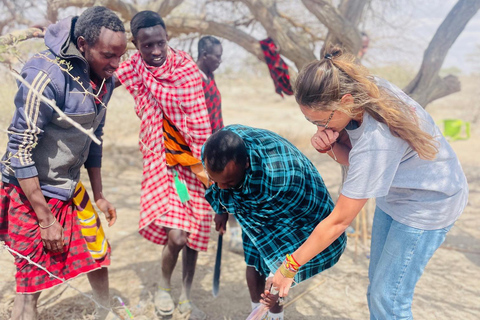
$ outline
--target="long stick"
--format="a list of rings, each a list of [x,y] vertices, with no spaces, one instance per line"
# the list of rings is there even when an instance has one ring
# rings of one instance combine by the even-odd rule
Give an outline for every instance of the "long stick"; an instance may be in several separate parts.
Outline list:
[[[322,284],[326,282],[326,279],[323,279],[323,280],[313,286],[309,288],[305,291],[290,301],[288,303],[284,304],[284,308],[288,308],[287,307],[303,297],[305,295],[318,287]]]

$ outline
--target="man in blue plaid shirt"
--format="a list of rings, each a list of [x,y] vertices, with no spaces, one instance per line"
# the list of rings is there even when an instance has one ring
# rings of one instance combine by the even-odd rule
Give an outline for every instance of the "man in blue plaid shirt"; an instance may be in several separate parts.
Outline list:
[[[247,266],[247,281],[252,302],[252,309],[258,305],[265,288],[266,277],[277,270],[286,255],[296,250],[310,235],[318,223],[327,217],[335,206],[318,171],[308,158],[293,145],[285,139],[271,131],[239,125],[231,125],[212,135],[205,144],[202,151],[202,160],[209,176],[214,183],[206,192],[206,198],[216,213],[215,220],[217,231],[224,233],[229,213],[234,214],[242,228],[245,259]],[[343,233],[339,238],[312,260],[300,268],[294,279],[297,284],[334,265],[339,259],[346,245],[346,237]],[[283,319],[283,308],[277,303],[270,310],[269,319]]]

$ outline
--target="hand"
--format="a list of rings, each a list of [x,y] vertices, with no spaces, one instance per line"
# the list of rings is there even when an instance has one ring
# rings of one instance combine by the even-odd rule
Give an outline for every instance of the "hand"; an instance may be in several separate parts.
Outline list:
[[[96,200],[96,204],[99,209],[100,210],[104,213],[109,227],[113,226],[116,221],[117,217],[116,209],[110,202],[103,198]]]
[[[277,270],[273,278],[273,285],[272,283],[273,288],[276,288],[279,292],[279,296],[283,298],[287,296],[294,279],[292,278],[287,278],[282,275],[279,270]]]
[[[266,280],[265,291],[261,295],[262,299],[259,301],[263,304],[265,304],[270,310],[277,303],[279,296],[277,292],[277,294],[273,294],[270,290],[271,287],[273,282],[273,277],[268,277]]]
[[[202,164],[200,163],[190,166],[191,170],[196,176],[204,185],[208,190],[209,186],[210,188],[211,182]]]
[[[319,130],[315,133],[311,139],[311,143],[314,148],[318,151],[324,151],[328,149],[337,140],[339,136],[339,133],[334,131],[330,129],[326,129],[322,130]]]
[[[63,252],[64,244],[63,229],[61,225],[55,220],[55,223],[51,226],[45,229],[41,228],[40,229],[41,238],[45,249],[54,253],[58,253]],[[55,219],[53,216],[52,215],[53,219]]]
[[[222,234],[223,234],[226,232],[228,217],[229,216],[228,213],[224,213],[222,214],[215,214],[214,220],[216,225],[215,229]]]

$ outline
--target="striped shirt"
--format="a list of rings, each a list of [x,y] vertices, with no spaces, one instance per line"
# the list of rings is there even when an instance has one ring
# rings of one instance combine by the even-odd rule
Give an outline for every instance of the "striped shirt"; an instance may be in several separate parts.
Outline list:
[[[227,212],[234,214],[241,226],[244,236],[245,259],[248,265],[252,265],[262,274],[266,276],[270,272],[274,273],[287,253],[292,253],[308,238],[318,223],[327,217],[333,209],[334,204],[318,171],[308,158],[287,140],[270,131],[238,125],[232,125],[224,128],[237,134],[242,138],[246,146],[250,164],[242,185],[236,189],[219,189],[217,185],[213,185],[207,190],[206,198],[217,213],[221,214]],[[332,266],[337,262],[344,250],[347,237],[343,234],[332,244],[306,264],[301,267],[295,278],[297,283],[307,279]]]

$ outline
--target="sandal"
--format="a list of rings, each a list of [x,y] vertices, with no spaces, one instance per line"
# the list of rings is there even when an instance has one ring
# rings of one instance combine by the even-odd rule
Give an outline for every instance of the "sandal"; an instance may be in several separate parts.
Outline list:
[[[168,288],[165,288],[159,287],[154,299],[154,303],[156,312],[160,317],[169,316],[173,315],[174,310],[175,306],[172,298],[170,293],[172,289]]]
[[[178,309],[179,313],[187,319],[190,320],[203,320],[207,319],[207,317],[205,313],[197,307],[189,300],[182,300],[184,301],[179,301],[178,305]]]

